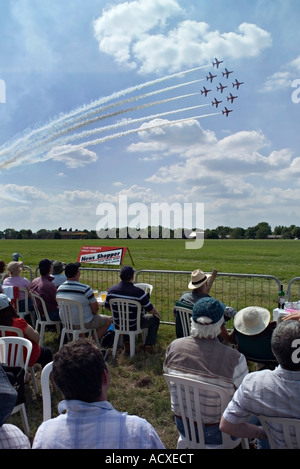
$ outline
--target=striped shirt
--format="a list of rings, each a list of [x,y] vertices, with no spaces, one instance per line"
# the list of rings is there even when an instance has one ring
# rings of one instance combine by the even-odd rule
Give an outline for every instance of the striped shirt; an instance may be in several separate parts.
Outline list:
[[[204,339],[190,336],[174,340],[169,346],[166,352],[166,357],[163,366],[164,372],[177,374],[181,376],[198,380],[217,385],[227,390],[230,397],[232,397],[235,391],[249,371],[245,357],[236,350],[229,346],[223,344],[217,339]],[[203,409],[202,415],[204,423],[216,423],[220,421],[221,417],[221,408],[220,403],[215,394],[201,395],[201,401]],[[177,392],[175,387],[171,387],[171,408],[175,415],[180,415]]]
[[[92,313],[91,309],[90,304],[97,302],[92,289],[89,285],[83,284],[77,281],[72,280],[68,280],[61,284],[58,288],[56,294],[56,298],[65,298],[78,301],[82,304],[83,310],[84,324],[88,323],[93,320],[94,315]],[[74,318],[74,324],[78,324],[81,322],[79,320],[78,309],[76,306],[72,311]]]
[[[137,301],[141,304],[142,308],[142,317],[145,312],[153,310],[153,306],[149,299],[149,295],[145,291],[140,288],[135,286],[132,282],[121,281],[120,283],[109,288],[106,298],[105,305],[106,308],[109,309],[109,300],[116,298],[128,299]],[[136,308],[137,307],[133,306],[130,312],[129,323],[130,321],[130,330],[136,330]],[[116,320],[114,325],[118,325],[118,321]],[[113,307],[112,315],[114,315],[114,309]]]
[[[164,449],[164,446],[153,426],[146,420],[134,415],[129,415],[125,412],[119,412],[107,401],[96,402],[88,403],[77,400],[65,400],[60,402],[58,407],[60,414],[58,417],[43,422],[38,429],[35,435],[32,448],[35,449],[115,449]]]
[[[246,376],[240,386],[235,393],[231,401],[228,405],[223,415],[226,420],[231,423],[236,424],[247,421],[250,415],[259,415],[300,419],[300,371],[293,371],[285,370],[280,365],[274,370],[262,370],[253,372]],[[278,449],[286,449],[283,436],[280,425],[279,424],[270,429]]]

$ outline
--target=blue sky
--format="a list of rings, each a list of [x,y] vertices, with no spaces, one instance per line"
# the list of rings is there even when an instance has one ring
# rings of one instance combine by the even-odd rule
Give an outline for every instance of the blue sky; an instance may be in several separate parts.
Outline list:
[[[263,221],[275,226],[299,225],[300,173],[299,124],[300,102],[300,2],[296,0],[160,0],[108,1],[80,0],[0,0],[0,118],[1,230],[8,228],[37,230],[62,228],[96,229],[99,218],[99,205],[112,204],[118,211],[119,196],[126,196],[128,205],[141,204],[204,204],[204,228],[253,226]],[[235,78],[245,83],[238,89],[231,87]],[[212,64],[215,57],[223,61],[217,70]],[[205,78],[209,72],[217,74],[212,83]],[[227,117],[221,113],[225,106],[233,111]],[[216,88],[219,82],[228,87],[221,93]],[[211,103],[214,98],[223,101],[217,108]],[[222,74],[225,68],[233,72],[227,79]],[[226,99],[230,92],[237,97],[232,103]],[[206,97],[201,92],[204,86],[211,90]]]

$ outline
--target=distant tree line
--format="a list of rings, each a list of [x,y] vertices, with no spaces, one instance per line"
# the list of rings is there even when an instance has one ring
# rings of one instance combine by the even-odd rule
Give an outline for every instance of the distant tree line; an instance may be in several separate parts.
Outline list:
[[[69,229],[60,227],[56,230],[39,229],[36,233],[29,229],[16,230],[12,228],[8,228],[0,232],[1,239],[99,239],[112,238],[121,239],[142,238],[158,238],[156,239],[168,238],[172,239],[179,238],[188,238],[191,232],[198,232],[203,230],[196,228],[190,230],[179,228],[174,230],[160,226],[156,227],[147,226],[149,227],[141,229],[123,228],[114,228],[107,230],[101,230],[98,234],[96,230],[81,230],[69,228]],[[300,227],[295,225],[287,227],[283,226],[276,226],[273,231],[267,222],[262,222],[254,226],[246,229],[239,227],[232,228],[227,226],[219,226],[214,229],[208,229],[204,230],[204,235],[205,239],[261,239],[274,238],[291,239],[300,238]]]

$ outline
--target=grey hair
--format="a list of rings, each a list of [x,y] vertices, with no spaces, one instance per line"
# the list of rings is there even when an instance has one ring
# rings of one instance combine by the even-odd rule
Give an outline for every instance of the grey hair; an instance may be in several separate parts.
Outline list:
[[[224,322],[224,317],[222,316],[220,320],[216,323],[211,323],[205,321],[205,319],[202,323],[196,322],[191,318],[191,336],[201,338],[211,339],[215,339],[220,334],[221,328]],[[202,320],[206,317],[201,317]],[[206,318],[209,319],[210,321],[210,318]]]
[[[272,351],[277,361],[284,369],[296,371],[300,371],[300,361],[298,349],[299,349],[300,335],[300,325],[299,321],[295,320],[287,320],[282,322],[274,329],[271,340],[271,345]]]

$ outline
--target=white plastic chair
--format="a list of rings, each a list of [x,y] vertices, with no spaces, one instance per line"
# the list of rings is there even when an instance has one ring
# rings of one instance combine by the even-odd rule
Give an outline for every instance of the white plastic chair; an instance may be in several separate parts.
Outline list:
[[[93,335],[95,341],[100,351],[101,350],[96,328],[91,329],[87,329],[84,325],[83,307],[81,303],[75,300],[68,299],[66,298],[58,297],[57,301],[59,308],[59,312],[63,328],[61,332],[61,336],[60,340],[59,349],[63,346],[65,338],[66,337],[72,336],[74,340],[80,337],[80,334],[88,334],[89,339]],[[73,323],[75,317],[79,318],[79,325]]]
[[[177,445],[177,449],[232,449],[241,444],[243,449],[249,449],[249,444],[248,439],[239,438],[234,440],[228,434],[222,433],[222,445],[207,445],[204,441],[204,437],[202,415],[202,411],[204,403],[202,402],[203,396],[207,401],[207,393],[213,400],[218,399],[220,404],[220,419],[230,399],[227,391],[219,386],[188,378],[171,374],[164,373],[163,375],[168,385],[169,389],[171,395],[177,395],[181,415],[185,433],[185,437],[179,434]],[[196,426],[198,433],[198,442],[196,435]],[[188,427],[188,421],[193,423]]]
[[[35,322],[34,311],[30,311],[29,308],[29,297],[27,288],[19,287],[19,292],[23,292],[25,296],[25,311],[21,312],[20,313],[19,306],[19,300],[18,298],[16,303],[17,305],[17,310],[18,316],[24,319],[25,318],[26,320],[26,316],[30,315],[31,321],[32,326],[35,327]]]
[[[271,450],[272,449],[300,449],[300,419],[288,418],[274,417],[270,417],[259,415],[258,417],[267,435]]]
[[[1,363],[5,365],[14,366],[19,366],[24,368],[25,376],[27,372],[29,360],[31,355],[32,347],[32,343],[27,339],[23,337],[9,336],[5,336],[0,339],[1,344],[5,346],[5,356],[3,356],[3,349],[0,345],[0,355]],[[25,434],[30,438],[30,433],[27,415],[25,406],[24,402],[15,406],[12,413],[20,412]],[[25,362],[24,359],[24,346],[27,352]]]
[[[61,321],[53,321],[50,319],[44,299],[39,295],[37,293],[31,292],[33,305],[35,310],[36,316],[35,330],[39,332],[40,336],[40,340],[39,345],[41,346],[43,345],[45,329],[46,327],[55,325],[58,336],[60,332]],[[44,320],[42,320],[42,316],[39,307],[41,307],[44,315]]]
[[[147,293],[149,293],[149,296],[151,296],[153,289],[153,285],[152,285],[148,283],[137,283],[133,284],[137,287],[138,287],[142,289]]]
[[[0,337],[11,336],[25,337],[21,329],[13,327],[5,326],[0,326]],[[39,393],[35,372],[34,366],[30,366],[32,367],[28,367],[30,371],[33,386],[35,394],[37,395]]]
[[[51,399],[50,378],[50,374],[52,371],[53,366],[53,362],[54,361],[50,362],[42,369],[41,378],[42,401],[43,405],[43,421],[45,421],[49,419],[51,419],[52,414]]]
[[[186,337],[191,335],[190,331],[192,312],[192,310],[184,307],[179,306],[175,306],[176,314],[178,314],[180,318],[181,324],[182,326],[183,336]]]
[[[114,358],[116,354],[119,337],[124,335],[128,335],[130,339],[130,357],[133,357],[135,354],[135,339],[138,334],[142,334],[144,337],[144,329],[142,329],[140,325],[141,321],[141,305],[138,301],[129,299],[118,298],[114,298],[109,300],[110,310],[112,313],[114,328],[115,333],[113,347],[112,355]],[[136,320],[132,321],[132,316],[136,317]],[[134,330],[131,328],[134,327]]]

